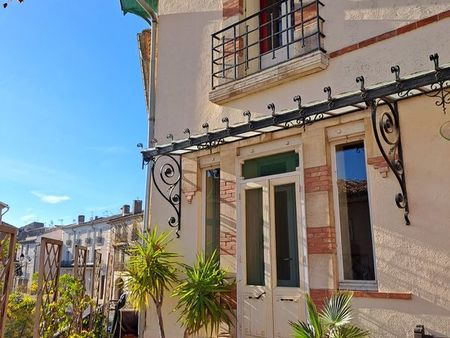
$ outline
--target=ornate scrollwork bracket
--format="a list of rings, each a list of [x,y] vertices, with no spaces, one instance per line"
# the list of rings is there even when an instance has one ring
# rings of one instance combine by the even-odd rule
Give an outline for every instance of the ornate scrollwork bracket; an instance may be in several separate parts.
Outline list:
[[[409,214],[409,208],[406,185],[401,138],[399,119],[398,106],[396,102],[392,103],[385,101],[384,102],[390,110],[377,115],[378,104],[376,100],[369,102],[371,109],[371,113],[372,125],[376,142],[383,157],[394,174],[399,183],[401,191],[396,195],[395,200],[397,207],[404,210],[405,225],[410,225]]]
[[[222,138],[223,139],[213,140],[209,140],[198,145],[197,144],[197,149],[200,150],[206,150],[204,149],[210,150],[211,153],[212,151],[212,149],[224,143],[224,139]],[[205,130],[205,134],[208,135],[209,133],[209,125],[208,123],[204,123],[201,127]]]
[[[306,116],[304,109],[302,105],[302,100],[300,95],[296,95],[293,99],[293,101],[297,103],[298,107],[297,108],[300,116],[298,119],[290,121],[285,123],[285,128],[296,127],[303,128],[304,131],[306,131],[306,126],[310,126],[311,125],[315,122],[323,119],[324,118],[324,114],[322,113]]]
[[[434,64],[435,71],[435,75],[437,82],[431,85],[430,92],[425,95],[430,96],[428,97],[436,98],[435,105],[442,108],[445,115],[447,111],[447,106],[450,105],[450,91],[449,87],[450,85],[450,81],[446,81],[442,79],[441,69],[439,65],[439,56],[436,52],[435,54],[430,55],[430,59]]]
[[[177,229],[176,234],[177,238],[180,238],[181,222],[181,186],[182,172],[181,155],[178,159],[172,155],[161,155],[153,158],[152,169],[152,177],[153,183],[159,193],[171,206],[175,212],[175,216],[169,217],[168,222],[169,226]]]

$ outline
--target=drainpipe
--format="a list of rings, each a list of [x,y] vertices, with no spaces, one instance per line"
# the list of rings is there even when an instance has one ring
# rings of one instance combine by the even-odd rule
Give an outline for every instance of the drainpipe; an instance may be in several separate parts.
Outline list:
[[[149,82],[148,86],[149,90],[148,107],[149,107],[148,116],[148,132],[147,147],[149,148],[154,145],[155,127],[155,102],[156,94],[155,87],[156,83],[155,79],[156,59],[156,50],[157,23],[156,18],[152,18],[151,22],[149,22],[151,29],[150,63],[149,75]],[[148,230],[150,227],[150,221],[151,215],[150,211],[151,199],[151,190],[153,161],[151,159],[147,166],[146,189],[145,195],[144,218],[144,230]],[[144,337],[144,333],[146,325],[147,309],[143,308],[139,313],[139,337]]]
[[[148,130],[147,147],[149,148],[154,145],[155,127],[155,106],[156,93],[155,89],[156,83],[155,79],[156,61],[156,54],[157,22],[157,16],[144,0],[136,0],[151,18],[146,20],[149,24],[151,28],[150,64],[149,75],[149,82],[148,86],[149,90],[148,103]],[[152,173],[153,161],[150,161],[147,166],[146,189],[145,195],[144,218],[144,229],[146,230],[150,228],[150,217],[151,191]],[[147,309],[143,307],[139,312],[138,328],[139,330],[139,337],[144,337],[144,333],[146,325]]]
[[[156,84],[155,78],[156,60],[156,48],[157,26],[157,21],[153,19],[149,23],[151,27],[150,57],[149,80],[148,89],[149,87],[148,105],[149,109],[148,114],[148,132],[147,147],[149,148],[154,145],[155,129],[155,110],[156,92],[155,88]],[[152,173],[153,161],[149,161],[147,168],[147,174],[146,191],[144,211],[144,229],[146,230],[150,228],[150,211],[151,191]]]

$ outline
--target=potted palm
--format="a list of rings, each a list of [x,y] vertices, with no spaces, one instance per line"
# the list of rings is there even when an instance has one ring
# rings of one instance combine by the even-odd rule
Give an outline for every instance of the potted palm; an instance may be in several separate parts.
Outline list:
[[[193,266],[184,265],[186,278],[174,289],[173,296],[178,297],[178,302],[175,309],[179,311],[179,321],[185,329],[184,334],[185,338],[198,333],[203,330],[211,335],[218,332],[221,324],[233,325],[233,320],[234,314],[232,308],[233,301],[230,295],[234,285],[234,281],[227,277],[227,272],[220,267],[220,262],[216,251],[207,259],[203,253],[198,254],[196,261]]]
[[[310,296],[306,295],[309,322],[301,322],[291,323],[294,338],[362,338],[369,337],[369,332],[351,324],[352,314],[351,301],[353,294],[348,292],[333,294],[328,300],[326,300],[322,309],[318,311]]]
[[[126,287],[128,291],[128,298],[132,305],[136,310],[140,310],[149,306],[152,301],[155,305],[161,338],[165,338],[164,326],[162,312],[162,308],[165,291],[168,291],[177,280],[176,270],[178,254],[168,251],[167,247],[171,240],[171,232],[165,232],[159,233],[156,227],[152,230],[137,234],[138,240],[131,245],[128,250],[130,257],[126,267]]]

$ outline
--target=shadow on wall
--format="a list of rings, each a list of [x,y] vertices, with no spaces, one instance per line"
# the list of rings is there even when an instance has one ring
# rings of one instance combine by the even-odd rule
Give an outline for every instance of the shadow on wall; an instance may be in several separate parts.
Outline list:
[[[435,247],[432,242],[418,239],[418,229],[403,227],[395,231],[386,228],[376,227],[375,232],[377,247],[377,267],[380,290],[385,291],[413,292],[413,300],[354,299],[358,320],[378,336],[389,337],[412,336],[414,327],[419,324],[425,325],[426,329],[437,337],[446,337],[450,335],[450,253],[443,248],[441,250]]]
[[[398,0],[394,2],[391,0],[379,0],[375,2],[371,0],[361,0],[357,1],[351,0],[347,0],[343,5],[341,1],[339,4],[343,12],[345,20],[353,20],[357,21],[364,20],[373,20],[394,21],[403,23],[407,23],[425,18],[446,10],[449,9],[450,5],[447,0]]]

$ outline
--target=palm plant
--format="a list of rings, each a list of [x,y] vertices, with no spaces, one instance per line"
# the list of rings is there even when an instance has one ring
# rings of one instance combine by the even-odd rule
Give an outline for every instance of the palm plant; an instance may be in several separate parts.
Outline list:
[[[170,289],[173,283],[177,282],[176,269],[176,262],[177,254],[167,250],[167,247],[171,240],[171,232],[165,232],[158,233],[156,226],[153,230],[142,233],[138,233],[139,240],[133,243],[128,250],[130,257],[125,272],[127,277],[126,286],[129,292],[128,297],[133,307],[137,310],[148,307],[153,300],[155,306],[157,315],[161,338],[165,338],[164,326],[162,314],[162,308],[165,291]]]
[[[348,292],[333,294],[325,303],[321,311],[318,311],[310,296],[306,295],[309,323],[302,322],[290,323],[293,329],[293,337],[298,338],[362,338],[369,337],[369,332],[351,324],[352,314],[351,301],[353,294]]]
[[[235,282],[226,277],[226,271],[220,267],[220,262],[216,251],[209,258],[205,258],[203,253],[198,254],[194,266],[185,266],[185,270],[186,278],[174,289],[173,296],[179,297],[176,309],[180,312],[179,321],[185,329],[184,336],[185,338],[197,333],[203,329],[212,334],[219,331],[220,324],[234,325],[232,323],[233,316],[232,307],[233,300],[230,295]]]

